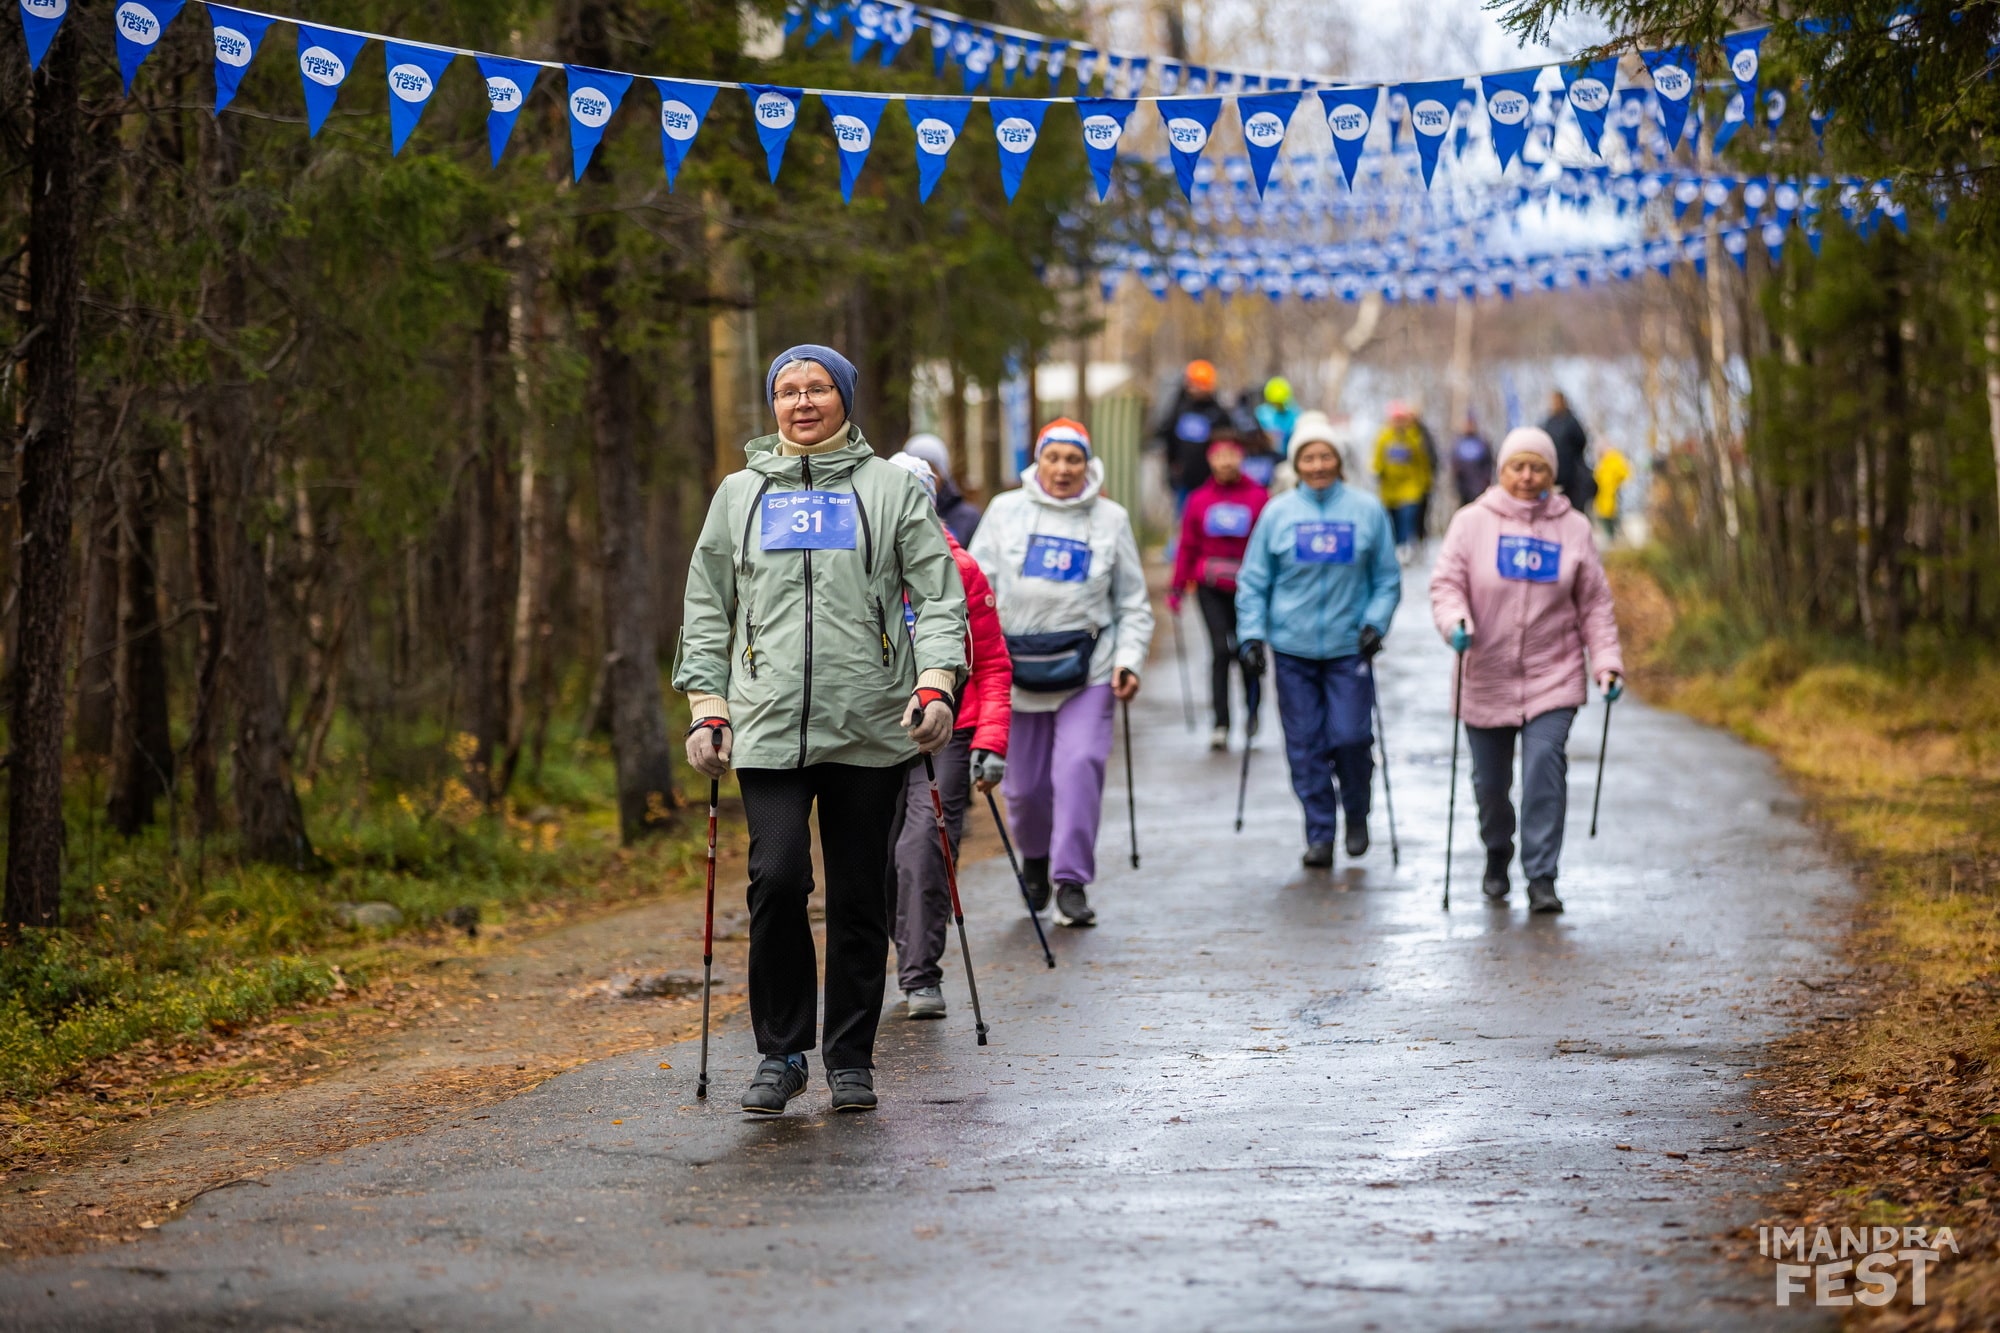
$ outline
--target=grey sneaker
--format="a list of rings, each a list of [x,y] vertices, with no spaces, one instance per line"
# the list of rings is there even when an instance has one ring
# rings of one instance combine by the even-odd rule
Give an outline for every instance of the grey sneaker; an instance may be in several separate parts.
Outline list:
[[[762,1060],[742,1099],[741,1105],[744,1112],[769,1115],[781,1114],[789,1101],[803,1091],[807,1082],[807,1072],[804,1063],[793,1063],[782,1056],[772,1056]]]
[[[930,985],[905,992],[907,1003],[906,1018],[910,1020],[936,1020],[946,1017],[947,1007],[939,985]]]
[[[1059,882],[1056,891],[1056,907],[1054,917],[1056,924],[1069,927],[1089,927],[1096,925],[1096,914],[1089,904],[1083,886],[1073,883]]]
[[[831,1109],[837,1112],[850,1112],[875,1110],[879,1102],[872,1083],[872,1070],[865,1068],[829,1069],[827,1076],[831,1099]]]

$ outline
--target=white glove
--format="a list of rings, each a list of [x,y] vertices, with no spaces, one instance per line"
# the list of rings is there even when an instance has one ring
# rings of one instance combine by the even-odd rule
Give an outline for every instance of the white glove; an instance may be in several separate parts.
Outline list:
[[[919,749],[926,754],[936,754],[949,742],[953,729],[955,709],[950,696],[939,690],[921,687],[911,695],[902,723]]]
[[[989,750],[974,750],[971,755],[971,777],[975,783],[981,784],[981,790],[989,790],[1001,783],[1005,772],[1005,759]]]
[[[728,723],[719,719],[703,719],[695,723],[688,732],[685,741],[685,755],[690,766],[703,775],[719,779],[728,773],[733,745],[733,731]]]

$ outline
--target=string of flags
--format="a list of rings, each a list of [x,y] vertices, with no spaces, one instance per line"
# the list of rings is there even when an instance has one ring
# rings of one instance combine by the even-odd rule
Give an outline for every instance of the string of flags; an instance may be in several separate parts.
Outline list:
[[[954,59],[970,71],[990,44],[1008,86],[1022,69],[1059,85],[1067,56],[1074,53],[1075,96],[1017,97],[977,93],[988,79],[967,83],[965,95],[934,97],[666,78],[509,57],[412,41],[202,0],[213,30],[216,113],[229,106],[275,23],[293,27],[309,136],[323,128],[364,47],[373,40],[385,49],[392,152],[401,153],[454,61],[470,60],[487,87],[490,158],[500,162],[522,109],[545,72],[562,72],[574,172],[579,179],[635,82],[650,85],[657,98],[663,170],[672,187],[721,89],[735,89],[748,98],[769,177],[775,183],[807,97],[824,105],[840,160],[842,194],[850,202],[889,102],[902,101],[915,137],[920,197],[928,200],[976,103],[984,103],[993,123],[1004,193],[1013,200],[1054,105],[1073,106],[1100,200],[1110,192],[1116,157],[1140,102],[1151,102],[1160,117],[1173,173],[1189,200],[1227,102],[1232,102],[1254,190],[1262,196],[1299,110],[1309,96],[1326,120],[1343,182],[1351,191],[1370,141],[1413,145],[1422,181],[1430,187],[1446,140],[1458,135],[1461,155],[1473,110],[1482,111],[1490,146],[1503,172],[1520,158],[1538,128],[1552,134],[1556,113],[1537,101],[1537,86],[1559,77],[1563,115],[1576,125],[1590,154],[1598,154],[1609,124],[1625,125],[1644,103],[1668,152],[1683,138],[1698,81],[1694,51],[1686,46],[1644,53],[1651,88],[1620,89],[1616,58],[1446,80],[1324,87],[1311,78],[1160,63],[1160,94],[1142,94],[1148,57],[1109,52],[907,4],[864,3],[793,11],[789,31],[809,25],[809,38],[851,30],[857,61],[873,49],[892,59],[922,22],[932,33],[936,60]],[[122,0],[113,17],[120,70],[126,92],[186,0]],[[1722,41],[1741,106],[1757,106],[1759,50],[1769,28],[1729,35]],[[69,12],[69,0],[18,0],[31,66],[37,66]],[[1099,55],[1104,56],[1105,96],[1095,93]]]

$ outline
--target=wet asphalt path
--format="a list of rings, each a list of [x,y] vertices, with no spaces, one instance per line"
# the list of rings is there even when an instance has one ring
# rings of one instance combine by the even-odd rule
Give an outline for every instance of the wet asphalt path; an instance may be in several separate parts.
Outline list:
[[[1268,704],[1244,833],[1230,832],[1238,763],[1184,730],[1171,655],[1158,656],[1135,717],[1143,870],[1128,868],[1121,768],[1114,759],[1093,932],[1052,931],[1061,967],[1044,969],[1004,859],[968,868],[965,886],[992,1045],[975,1046],[954,939],[944,1024],[884,1020],[877,1115],[832,1117],[820,1075],[784,1119],[746,1122],[733,1104],[756,1059],[741,1020],[718,1032],[716,1098],[693,1100],[694,1047],[604,1061],[563,1076],[476,1119],[213,1193],[139,1245],[0,1269],[0,1328],[1167,1328],[1791,1328],[1770,1305],[1769,1274],[1719,1233],[1757,1217],[1770,1161],[1743,1079],[1798,979],[1824,974],[1851,888],[1821,853],[1763,758],[1732,740],[1631,702],[1617,706],[1600,838],[1585,838],[1601,704],[1581,715],[1572,744],[1572,835],[1560,886],[1570,911],[1552,920],[1481,905],[1469,784],[1461,790],[1455,911],[1441,913],[1449,656],[1429,631],[1417,574],[1381,669],[1403,864],[1393,867],[1379,798],[1374,851],[1327,874],[1298,868],[1300,828]]]

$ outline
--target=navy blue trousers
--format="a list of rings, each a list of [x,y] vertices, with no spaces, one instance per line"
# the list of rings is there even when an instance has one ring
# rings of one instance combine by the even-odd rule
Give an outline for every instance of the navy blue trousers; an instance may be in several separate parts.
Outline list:
[[[1358,654],[1324,661],[1274,652],[1276,690],[1293,788],[1305,811],[1307,843],[1335,842],[1339,810],[1344,809],[1350,823],[1367,821],[1372,785],[1372,741],[1371,712],[1374,700],[1373,672]]]

